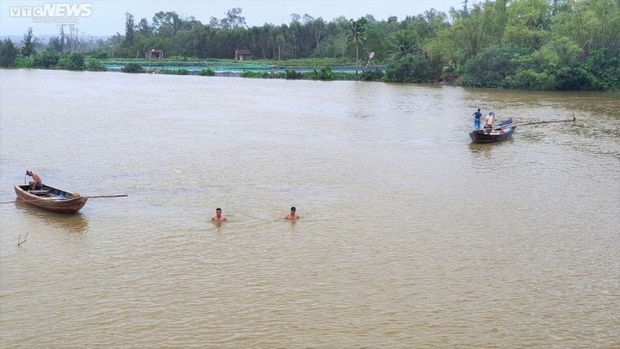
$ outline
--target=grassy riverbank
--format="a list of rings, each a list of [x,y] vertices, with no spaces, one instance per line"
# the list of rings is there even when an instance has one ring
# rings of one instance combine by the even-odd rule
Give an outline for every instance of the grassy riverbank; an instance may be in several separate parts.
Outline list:
[[[143,59],[98,59],[98,63],[104,65],[108,71],[119,71],[131,73],[155,73],[181,75],[230,76],[253,78],[272,78],[295,79],[324,80],[355,80],[378,81],[382,79],[386,68],[382,66],[369,65],[369,66],[356,65],[349,61],[340,59],[323,59],[275,60],[251,60],[243,61],[224,59],[172,59],[147,60]]]
[[[384,78],[386,67],[382,66],[364,66],[355,64],[349,60],[324,58],[318,59],[274,60],[250,60],[242,61],[231,59],[197,59],[173,57],[168,59],[142,59],[110,58],[85,55],[81,53],[61,54],[49,51],[45,51],[28,57],[17,57],[14,66],[18,68],[65,70],[81,71],[85,70],[94,71],[113,71],[131,73],[155,73],[181,75],[225,76],[256,78],[308,79],[315,80],[357,80],[378,81]]]

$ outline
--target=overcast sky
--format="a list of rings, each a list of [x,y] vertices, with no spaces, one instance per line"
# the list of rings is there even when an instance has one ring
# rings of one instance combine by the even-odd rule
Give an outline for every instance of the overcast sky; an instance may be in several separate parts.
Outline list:
[[[59,30],[58,23],[35,23],[33,17],[16,15],[16,7],[27,6],[42,7],[45,3],[58,4],[76,3],[85,4],[92,4],[90,16],[76,17],[80,21],[74,25],[86,35],[99,36],[113,35],[118,32],[124,34],[125,11],[134,15],[136,24],[142,18],[147,18],[150,24],[154,14],[160,11],[174,11],[184,18],[193,16],[204,24],[208,23],[211,17],[224,18],[227,10],[238,7],[242,9],[241,15],[245,17],[248,26],[261,26],[266,23],[278,25],[291,23],[291,14],[308,15],[330,21],[339,16],[356,19],[370,13],[378,20],[384,20],[391,16],[397,16],[400,21],[408,15],[418,15],[432,8],[447,13],[451,7],[460,8],[462,0],[345,0],[165,0],[143,1],[135,0],[120,1],[114,0],[62,0],[58,1],[48,0],[0,0],[0,36],[23,35],[31,26],[35,35],[57,35]],[[64,31],[68,32],[67,26]]]

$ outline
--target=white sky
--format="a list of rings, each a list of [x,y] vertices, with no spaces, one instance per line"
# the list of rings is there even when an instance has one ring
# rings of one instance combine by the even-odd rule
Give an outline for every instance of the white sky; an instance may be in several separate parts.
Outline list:
[[[86,35],[99,36],[113,35],[118,32],[124,35],[125,11],[134,15],[136,24],[142,18],[146,18],[151,24],[153,15],[160,11],[174,11],[184,18],[193,16],[204,24],[208,23],[211,17],[224,18],[227,10],[238,7],[242,9],[241,15],[245,17],[247,26],[261,26],[266,23],[278,25],[291,23],[291,13],[302,15],[307,14],[315,18],[322,17],[325,21],[330,21],[339,16],[356,19],[370,13],[378,20],[385,20],[390,16],[397,16],[400,21],[408,15],[418,15],[432,8],[447,13],[451,7],[462,8],[462,0],[320,0],[156,0],[152,1],[136,0],[0,0],[0,36],[23,35],[29,27],[33,28],[34,35],[58,35],[59,25],[54,23],[34,23],[32,17],[18,17],[10,15],[10,9],[19,6],[42,6],[46,3],[77,3],[92,4],[92,14],[87,17],[78,17],[79,21],[74,26]]]

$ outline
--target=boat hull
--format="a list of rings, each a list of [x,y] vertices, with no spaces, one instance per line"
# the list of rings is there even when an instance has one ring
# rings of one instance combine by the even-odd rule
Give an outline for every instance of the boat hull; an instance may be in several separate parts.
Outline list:
[[[61,190],[56,188],[45,185],[42,186],[42,190],[30,191],[28,185],[15,185],[14,189],[18,199],[29,204],[42,209],[53,212],[67,214],[74,214],[84,207],[88,199],[80,195]]]
[[[493,132],[489,134],[485,133],[483,130],[473,131],[469,133],[472,142],[477,143],[492,143],[504,141],[512,137],[513,133],[514,133],[515,127],[505,128],[503,133]]]

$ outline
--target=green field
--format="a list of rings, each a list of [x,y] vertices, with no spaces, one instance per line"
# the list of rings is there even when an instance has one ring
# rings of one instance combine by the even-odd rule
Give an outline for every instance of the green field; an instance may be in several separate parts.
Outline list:
[[[136,59],[105,59],[99,61],[105,65],[109,70],[114,71],[119,70],[127,64],[132,63],[140,64],[144,69],[159,70],[175,70],[184,69],[190,72],[199,72],[206,69],[210,69],[217,73],[234,73],[253,72],[262,73],[266,72],[279,73],[283,73],[287,70],[294,70],[300,72],[304,72],[318,70],[327,66],[331,67],[334,72],[342,72],[346,73],[366,70],[365,66],[358,66],[342,60],[330,59],[310,59],[279,61],[257,60],[247,61],[207,59],[203,60],[193,59],[162,59],[158,60]],[[383,69],[383,67],[377,66],[369,66],[368,69]]]

